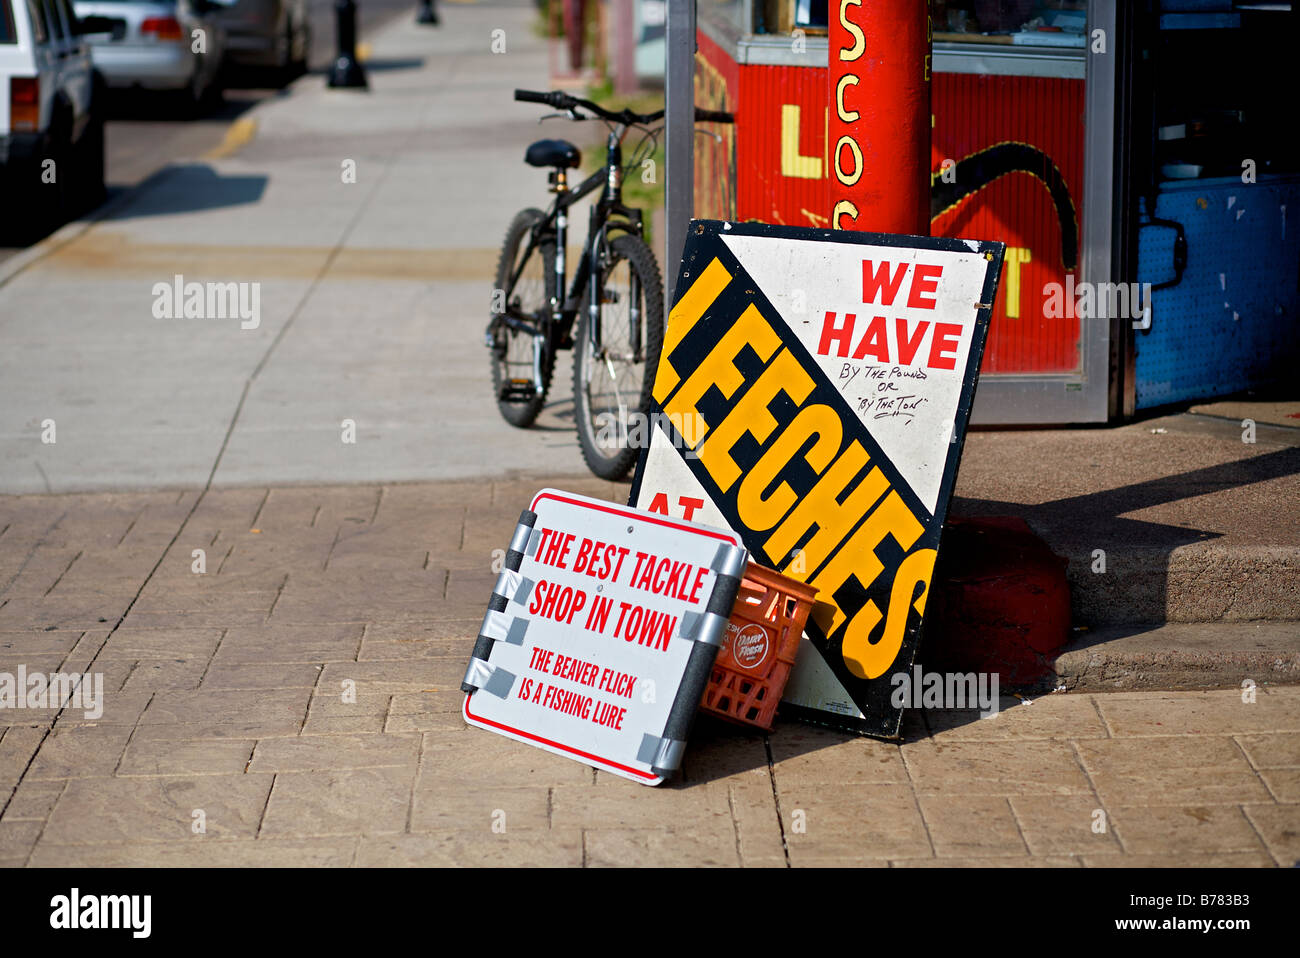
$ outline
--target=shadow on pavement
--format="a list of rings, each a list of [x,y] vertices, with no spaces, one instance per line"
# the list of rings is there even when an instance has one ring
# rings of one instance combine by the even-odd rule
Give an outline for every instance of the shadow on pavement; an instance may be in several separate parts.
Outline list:
[[[268,178],[262,175],[238,176],[221,176],[206,164],[193,163],[169,166],[149,177],[136,192],[132,200],[104,217],[105,223],[144,217],[184,213],[258,203],[264,193]]]
[[[169,92],[134,90],[113,90],[107,99],[106,120],[111,121],[174,123],[178,121],[228,121],[236,119],[253,107],[262,97],[250,97],[242,91],[234,97],[223,97],[217,101],[196,106]],[[266,90],[267,95],[275,95],[280,91]]]
[[[1136,596],[1122,594],[1123,589],[1142,588],[1141,607],[1165,608],[1168,595],[1168,558],[1180,546],[1221,538],[1224,533],[1127,517],[1134,512],[1254,484],[1300,474],[1300,448],[1290,447],[1220,464],[1035,505],[981,499],[953,498],[952,514],[961,517],[1011,515],[1022,517],[1056,552],[1078,560],[1089,555],[1096,543],[1107,543],[1107,551],[1118,550],[1143,554],[1141,574],[1111,577],[1116,590],[1109,600],[1120,605],[1135,605]],[[1079,589],[1073,589],[1075,619],[1092,625],[1095,608],[1079,603]],[[1070,570],[1071,580],[1088,573],[1088,568]],[[1089,586],[1105,584],[1089,580]],[[1135,625],[1142,619],[1129,619]]]

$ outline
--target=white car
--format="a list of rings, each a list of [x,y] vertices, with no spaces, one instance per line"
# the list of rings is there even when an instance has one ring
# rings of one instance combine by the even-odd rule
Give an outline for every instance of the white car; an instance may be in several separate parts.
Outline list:
[[[90,39],[94,65],[111,89],[137,89],[178,92],[187,108],[197,109],[220,94],[220,74],[225,48],[225,31],[215,15],[222,8],[212,0],[74,0],[76,14],[94,25],[95,34]]]
[[[101,201],[104,193],[104,83],[93,70],[91,54],[69,0],[0,0],[0,197],[4,197],[0,228],[23,239],[59,224],[67,217]]]

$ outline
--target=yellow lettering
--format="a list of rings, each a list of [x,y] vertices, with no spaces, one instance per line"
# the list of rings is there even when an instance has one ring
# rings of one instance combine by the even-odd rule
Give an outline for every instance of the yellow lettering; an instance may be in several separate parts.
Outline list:
[[[862,0],[841,0],[839,10],[840,23],[854,38],[853,46],[841,48],[839,55],[840,62],[850,62],[860,58],[865,50],[865,37],[859,26],[848,19],[847,8],[852,5],[861,6]]]
[[[800,153],[800,137],[801,107],[794,104],[783,104],[782,109],[781,134],[781,167],[782,175],[787,177],[809,179],[821,179],[823,175],[821,158],[813,156],[805,156]]]
[[[847,111],[844,105],[844,87],[849,86],[857,86],[860,78],[851,74],[845,74],[839,80],[836,87],[836,106],[838,118],[843,122],[852,122],[860,119],[860,113],[856,111]]]
[[[859,211],[855,204],[851,200],[844,199],[837,202],[834,207],[831,219],[831,225],[833,229],[841,229],[845,228],[840,225],[840,218],[842,214],[847,214],[852,221],[856,222]]]
[[[1015,247],[1007,247],[1005,255],[1006,269],[1006,298],[1005,302],[1006,314],[1008,318],[1020,318],[1021,265],[1032,261],[1031,251],[1027,248]]]
[[[852,527],[889,489],[889,483],[877,467],[873,467],[842,503],[838,500],[867,464],[870,457],[855,438],[819,478],[815,486],[795,507],[764,543],[765,552],[775,562],[779,562],[790,553],[801,538],[816,525],[817,531],[802,549],[808,570],[816,569],[844,538],[846,530]]]
[[[691,374],[668,402],[663,402],[663,409],[671,421],[677,421],[673,417],[699,416],[699,422],[703,424],[695,429],[698,439],[702,440],[712,426],[697,409],[698,402],[710,387],[716,386],[725,398],[732,397],[743,383],[743,377],[734,364],[735,359],[747,345],[765,362],[781,347],[780,338],[752,303],[722,336],[708,355]],[[684,436],[684,440],[694,448],[689,439]]]
[[[796,406],[802,403],[812,391],[814,383],[790,351],[783,348],[712,432],[700,448],[699,458],[722,492],[726,492],[741,475],[741,471],[730,455],[730,451],[743,434],[748,433],[761,443],[765,442],[778,425],[767,406],[782,392],[794,399]]]
[[[898,567],[891,590],[888,615],[880,640],[872,645],[869,635],[881,618],[881,613],[873,601],[868,601],[865,608],[850,622],[842,643],[842,656],[849,671],[859,678],[874,679],[888,671],[901,647],[907,623],[909,602],[918,614],[923,614],[937,552],[932,549],[921,549],[907,556]],[[912,603],[912,595],[918,583],[922,585],[921,594]]]
[[[747,528],[757,531],[770,530],[793,506],[798,498],[788,484],[782,481],[765,500],[762,493],[773,483],[810,436],[817,435],[817,440],[806,454],[805,459],[818,475],[825,470],[840,447],[843,429],[838,414],[831,406],[817,404],[802,409],[743,479],[737,493],[737,514]]]
[[[846,186],[853,186],[861,177],[863,166],[863,159],[861,151],[856,141],[847,135],[840,137],[835,147],[833,167],[839,182]],[[841,162],[842,150],[843,145],[848,145],[854,161],[854,167],[850,176],[844,173]]]
[[[697,278],[671,311],[664,335],[664,342],[653,391],[654,398],[661,403],[678,385],[680,377],[669,361],[670,356],[687,334],[702,317],[709,306],[717,299],[733,277],[715,257],[701,275]]]
[[[828,602],[851,577],[855,577],[865,590],[884,568],[874,550],[889,534],[905,550],[910,549],[924,529],[895,491],[891,491],[880,504],[811,582]],[[814,612],[816,620],[829,638],[848,618],[839,607],[819,602]]]

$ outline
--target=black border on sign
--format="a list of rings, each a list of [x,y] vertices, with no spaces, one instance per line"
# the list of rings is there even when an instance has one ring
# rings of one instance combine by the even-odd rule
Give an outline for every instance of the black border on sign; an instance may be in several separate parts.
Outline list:
[[[974,329],[954,419],[955,439],[949,445],[934,511],[922,535],[938,551],[964,445],[1006,245],[998,242],[808,228],[756,223],[726,223],[714,220],[691,220],[675,288],[678,301],[689,287],[687,272],[697,275],[716,252],[708,247],[719,247],[731,262],[740,263],[720,239],[728,235],[914,249],[924,249],[984,256],[988,262],[974,323]],[[904,709],[894,709],[890,703],[891,676],[913,669],[925,621],[911,612],[899,656],[890,672],[872,681],[849,676],[839,657],[829,654],[828,640],[811,621],[806,631],[829,666],[866,717],[861,719],[785,702],[780,707],[784,716],[848,731],[897,739]],[[628,503],[634,507],[639,498],[650,443],[646,444],[638,458]],[[782,336],[784,344],[803,359],[808,359],[807,349],[794,335]],[[754,282],[751,297],[766,304],[768,315],[781,316]],[[918,501],[905,481],[899,491],[912,506]],[[659,404],[652,400],[651,412],[663,412]],[[694,475],[692,463],[683,462]]]
[[[475,692],[467,692],[462,705],[462,714],[467,724],[511,738],[583,763],[654,787],[667,780],[668,776],[654,771],[649,772],[581,750],[575,746],[544,737],[536,732],[517,728],[470,712],[470,701]],[[636,522],[666,526],[734,546],[739,534],[655,514],[648,514],[632,505],[622,506],[553,488],[548,487],[536,493],[528,509],[536,514],[540,502],[549,499],[586,509],[619,515]],[[689,685],[694,659],[689,657],[669,708],[666,723],[670,724],[683,688]],[[709,599],[724,585],[725,576],[713,569],[714,579]],[[719,647],[708,645],[712,652],[705,666],[710,672]],[[698,708],[698,697],[691,713],[692,719]],[[667,726],[659,734],[662,738],[668,730]]]

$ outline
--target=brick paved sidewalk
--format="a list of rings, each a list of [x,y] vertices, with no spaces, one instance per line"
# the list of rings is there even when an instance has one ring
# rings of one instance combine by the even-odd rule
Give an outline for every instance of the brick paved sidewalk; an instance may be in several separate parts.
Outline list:
[[[0,673],[73,671],[103,674],[104,714],[92,721],[80,710],[0,709],[0,865],[785,864],[1293,865],[1300,856],[1300,687],[1260,687],[1253,705],[1235,691],[1048,696],[984,720],[958,713],[909,713],[901,746],[786,723],[769,737],[702,722],[688,750],[683,781],[655,791],[463,725],[458,685],[493,582],[492,558],[541,481],[517,481],[0,498]],[[622,500],[626,488],[583,478],[554,483],[578,492]],[[355,683],[355,703],[344,702],[345,683]],[[207,572],[193,572],[201,548]]]

